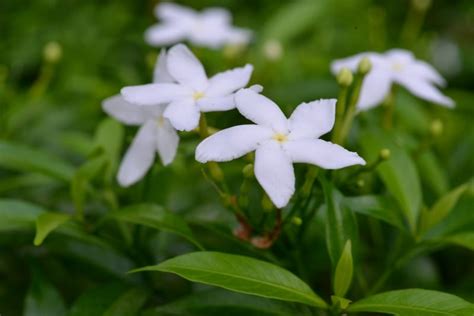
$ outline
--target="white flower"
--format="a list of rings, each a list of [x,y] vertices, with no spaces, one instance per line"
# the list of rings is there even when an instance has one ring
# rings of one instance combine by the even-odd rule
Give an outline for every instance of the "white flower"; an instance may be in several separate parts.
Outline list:
[[[228,10],[221,8],[211,8],[198,12],[190,8],[171,3],[161,3],[155,7],[155,14],[162,22],[151,27],[146,31],[145,36],[146,41],[151,45],[158,46],[165,46],[177,43],[186,40],[196,45],[214,48],[218,48],[228,44],[244,44],[248,43],[251,37],[251,32],[248,30],[232,26],[231,21],[231,15]]]
[[[234,95],[235,91],[246,86],[250,78],[253,69],[251,65],[219,73],[208,79],[202,65],[199,61],[185,45],[179,44],[169,49],[167,57],[166,67],[169,73],[176,83],[157,83],[123,88],[121,92],[126,100],[133,103],[145,105],[153,105],[163,103],[170,103],[163,115],[168,118],[176,129],[188,131],[198,127],[200,112],[225,111],[235,108]]]
[[[429,64],[421,60],[417,60],[411,52],[399,49],[393,49],[384,54],[370,53],[363,53],[347,58],[334,61],[331,66],[332,72],[336,75],[344,66],[356,72],[359,61],[364,57],[368,57],[372,64],[372,69],[364,80],[357,106],[360,110],[366,110],[378,105],[382,102],[389,92],[393,83],[401,85],[414,95],[431,102],[448,107],[454,107],[454,101],[440,92],[435,85],[444,86],[446,83],[442,76]]]
[[[122,95],[117,95],[106,99],[103,103],[103,110],[108,114],[124,124],[131,125],[140,125],[139,130],[123,159],[120,166],[117,178],[120,185],[124,186],[128,186],[140,180],[152,166],[155,159],[155,151],[159,155],[163,165],[168,165],[174,160],[179,142],[179,137],[167,118],[162,117],[167,104],[156,104],[149,106],[142,106],[130,103],[123,99]],[[172,79],[166,70],[166,53],[162,51],[158,60],[154,73],[154,82],[172,82]]]
[[[256,124],[242,125],[233,127],[220,131],[206,139],[198,145],[196,152],[196,160],[203,163],[210,161],[227,161],[235,159],[255,150],[255,176],[275,205],[279,208],[285,207],[295,190],[295,178],[292,163],[306,163],[313,164],[326,169],[337,169],[357,164],[365,165],[365,161],[355,153],[351,152],[336,144],[322,140],[318,138],[331,130],[334,124],[336,99],[321,100],[300,104],[288,120],[273,101],[249,89],[241,89],[235,96],[237,107],[241,114]]]

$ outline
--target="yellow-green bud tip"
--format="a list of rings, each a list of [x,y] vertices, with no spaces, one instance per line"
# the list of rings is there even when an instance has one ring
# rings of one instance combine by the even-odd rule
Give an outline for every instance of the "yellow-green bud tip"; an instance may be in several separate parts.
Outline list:
[[[425,11],[431,7],[432,1],[433,0],[413,0],[412,3],[413,7],[418,11]]]
[[[254,168],[253,164],[247,164],[243,169],[242,171],[244,176],[247,178],[252,178],[254,175]]]
[[[358,65],[358,69],[357,70],[359,74],[364,75],[368,73],[371,70],[372,64],[369,58],[367,57],[363,57],[365,58],[362,58]]]
[[[388,160],[390,158],[391,154],[390,150],[386,148],[384,148],[380,150],[379,155],[380,159],[383,160]]]
[[[44,47],[43,52],[43,56],[46,61],[50,63],[55,63],[59,61],[61,59],[62,55],[62,49],[61,45],[57,42],[53,41],[47,43]]]
[[[293,216],[295,217],[292,217],[292,223],[297,226],[300,226],[302,223],[303,222],[301,218],[297,216]]]
[[[356,183],[357,185],[357,187],[361,188],[365,186],[365,181],[362,179],[358,179]]]
[[[262,207],[265,212],[270,212],[272,211],[274,207],[272,202],[269,197],[265,194],[262,199],[262,204],[261,202]]]
[[[347,68],[342,68],[339,72],[336,78],[338,84],[343,87],[348,87],[352,84],[353,80],[353,75],[351,71]]]
[[[436,137],[437,136],[441,135],[443,131],[443,126],[444,128],[442,121],[438,119],[436,119],[431,122],[430,131],[431,134]]]

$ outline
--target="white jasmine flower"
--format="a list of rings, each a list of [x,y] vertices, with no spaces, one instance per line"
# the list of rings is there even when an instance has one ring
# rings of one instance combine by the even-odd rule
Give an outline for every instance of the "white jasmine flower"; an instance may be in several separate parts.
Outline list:
[[[334,61],[331,66],[332,72],[336,75],[344,66],[355,72],[359,61],[364,57],[368,57],[372,64],[372,69],[365,78],[362,87],[357,107],[361,110],[366,110],[378,105],[382,102],[389,92],[393,83],[399,84],[418,97],[434,103],[448,107],[454,107],[454,101],[450,98],[444,95],[437,89],[436,85],[441,86],[447,85],[444,79],[430,64],[420,60],[417,60],[410,51],[398,49],[393,49],[384,54],[370,53],[364,53],[356,55],[352,57]]]
[[[120,166],[117,178],[120,185],[124,186],[128,186],[140,180],[152,166],[155,159],[155,152],[157,152],[163,164],[168,165],[174,160],[179,142],[179,137],[176,131],[168,120],[162,116],[167,104],[156,104],[149,106],[142,106],[128,102],[120,95],[115,95],[103,101],[103,110],[108,114],[126,125],[136,125],[140,126],[139,130],[123,159]],[[154,73],[154,82],[172,82],[172,77],[167,73],[166,66],[166,53],[162,51],[158,60]]]
[[[200,112],[225,111],[235,108],[234,92],[246,86],[250,78],[253,67],[249,65],[219,73],[208,79],[203,66],[199,61],[185,45],[179,43],[168,50],[166,68],[169,73],[176,83],[157,83],[123,88],[121,92],[126,101],[144,105],[153,105],[163,103],[169,103],[163,114],[165,118],[169,119],[176,129],[188,131],[198,127]]]
[[[156,17],[160,19],[162,23],[154,25],[147,30],[145,34],[145,39],[150,45],[159,46],[164,46],[174,44],[186,40],[196,45],[213,48],[218,48],[228,44],[244,44],[248,43],[251,37],[251,32],[248,30],[232,26],[231,15],[228,10],[221,8],[211,8],[198,12],[190,8],[167,2],[156,5],[155,12]]]
[[[336,144],[322,140],[317,138],[329,132],[334,126],[336,99],[321,100],[300,104],[288,120],[273,101],[249,89],[241,89],[235,96],[237,107],[241,114],[256,124],[242,125],[233,127],[220,131],[206,139],[198,145],[196,152],[196,159],[203,163],[210,161],[229,161],[240,157],[255,150],[255,176],[274,204],[279,208],[285,207],[295,190],[295,178],[292,163],[306,163],[313,164],[326,169],[337,169],[358,164],[364,165],[365,161],[356,153],[351,152]]]

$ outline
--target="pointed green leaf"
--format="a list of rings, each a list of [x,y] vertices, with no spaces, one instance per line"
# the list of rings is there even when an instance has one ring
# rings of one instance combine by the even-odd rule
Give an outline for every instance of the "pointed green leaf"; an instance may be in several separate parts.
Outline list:
[[[444,241],[468,248],[469,249],[473,251],[474,251],[474,232],[465,232],[463,233],[456,234],[454,235],[448,236],[442,239]]]
[[[160,206],[152,204],[137,204],[112,212],[108,216],[117,220],[133,223],[178,234],[195,244],[198,248],[203,249],[199,242],[195,239],[191,230],[184,220],[178,215],[166,210]]]
[[[363,134],[360,138],[361,144],[368,160],[374,162],[377,158],[381,149],[387,148],[391,151],[390,159],[381,163],[377,168],[377,171],[387,188],[399,203],[406,219],[409,224],[411,231],[415,231],[417,219],[421,208],[422,197],[420,181],[414,162],[404,148],[397,144],[394,134],[391,134],[381,130],[374,129]]]
[[[42,208],[36,205],[26,202],[20,200],[8,199],[0,199],[0,231],[4,231],[20,229],[33,229],[35,222],[36,218],[43,212]]]
[[[421,180],[423,181],[423,184],[429,187],[438,195],[444,194],[448,191],[449,187],[449,183],[445,168],[441,165],[434,153],[431,151],[427,151],[421,154],[420,154],[416,161],[418,169],[420,173]]]
[[[71,218],[70,215],[59,213],[47,212],[40,214],[36,220],[36,233],[34,241],[34,245],[38,246],[42,244],[43,240],[48,236],[48,234],[67,221]]]
[[[173,273],[192,281],[217,286],[233,291],[259,296],[287,301],[298,302],[319,307],[325,308],[326,304],[320,297],[315,294],[307,284],[290,272],[280,267],[267,262],[248,257],[215,252],[195,252],[173,258],[155,266],[150,266],[135,270],[132,272],[145,271],[157,271]]]
[[[33,271],[33,278],[24,303],[24,316],[53,315],[58,316],[65,315],[66,310],[64,301],[55,287],[35,269]]]
[[[473,315],[474,311],[474,305],[456,296],[449,294],[435,291],[419,289],[407,289],[387,292],[375,295],[356,302],[349,306],[348,312],[375,312],[403,316],[464,316]]]
[[[0,141],[0,166],[10,169],[31,172],[37,172],[67,182],[71,179],[74,171],[74,167],[57,157],[37,149],[33,149],[23,145],[8,142],[4,141]]]
[[[351,244],[351,240],[348,240],[345,245],[344,249],[336,267],[334,279],[334,293],[340,297],[344,297],[350,287],[352,281],[353,271],[353,264]]]

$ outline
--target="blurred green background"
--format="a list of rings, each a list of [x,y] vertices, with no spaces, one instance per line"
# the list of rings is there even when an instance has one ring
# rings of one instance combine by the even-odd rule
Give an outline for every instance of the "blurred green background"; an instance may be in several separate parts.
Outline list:
[[[369,50],[380,51],[398,47],[412,49],[418,57],[431,63],[447,78],[449,84],[445,92],[458,103],[453,111],[423,102],[405,93],[400,94],[396,114],[397,126],[421,137],[427,134],[432,120],[439,119],[444,123],[444,134],[435,140],[436,163],[442,168],[441,181],[423,177],[425,201],[430,204],[444,191],[472,178],[474,167],[474,4],[472,0],[433,1],[425,15],[413,9],[409,0],[304,0],[294,1],[252,0],[194,1],[179,1],[196,9],[220,5],[232,11],[235,25],[255,30],[255,38],[248,48],[217,51],[192,47],[210,74],[247,63],[255,65],[252,82],[265,86],[264,94],[275,100],[288,114],[299,103],[319,98],[336,97],[339,89],[328,67],[332,60]],[[88,159],[98,124],[106,117],[101,108],[102,99],[117,93],[123,86],[150,83],[154,61],[159,50],[148,46],[143,39],[144,30],[157,21],[151,12],[157,1],[27,0],[1,0],[0,8],[0,141],[14,142],[59,156],[73,166],[78,166]],[[55,249],[35,248],[31,243],[32,233],[0,235],[0,314],[17,315],[21,313],[24,298],[37,268],[57,286],[67,302],[72,302],[85,289],[117,278],[90,271],[61,255],[50,255]],[[185,134],[177,160],[169,169],[156,166],[146,181],[151,184],[145,193],[141,183],[127,191],[119,189],[123,204],[138,199],[160,203],[189,217],[225,218],[229,215],[223,211],[215,195],[201,177],[199,166],[189,163],[198,140]],[[470,251],[454,247],[413,262],[406,270],[401,271],[397,286],[415,286],[435,288],[458,294],[467,299],[474,300],[474,257]],[[25,173],[14,168],[0,168],[0,197],[31,201],[51,210],[73,211],[68,187],[56,180],[33,173]],[[211,125],[221,128],[244,121],[235,111],[208,115]],[[106,207],[100,202],[91,201],[85,209],[92,214],[105,212]],[[231,178],[239,176],[243,162],[226,164]],[[462,199],[457,212],[474,211],[471,197]],[[160,257],[183,252],[182,248],[160,249]],[[362,114],[359,122],[371,122],[377,113]],[[136,129],[126,128],[126,144],[132,139]],[[313,254],[315,269],[325,270],[316,260],[323,255]],[[56,60],[46,59],[48,54],[60,53]],[[323,240],[311,250],[323,249]],[[427,1],[415,1],[420,5]]]

